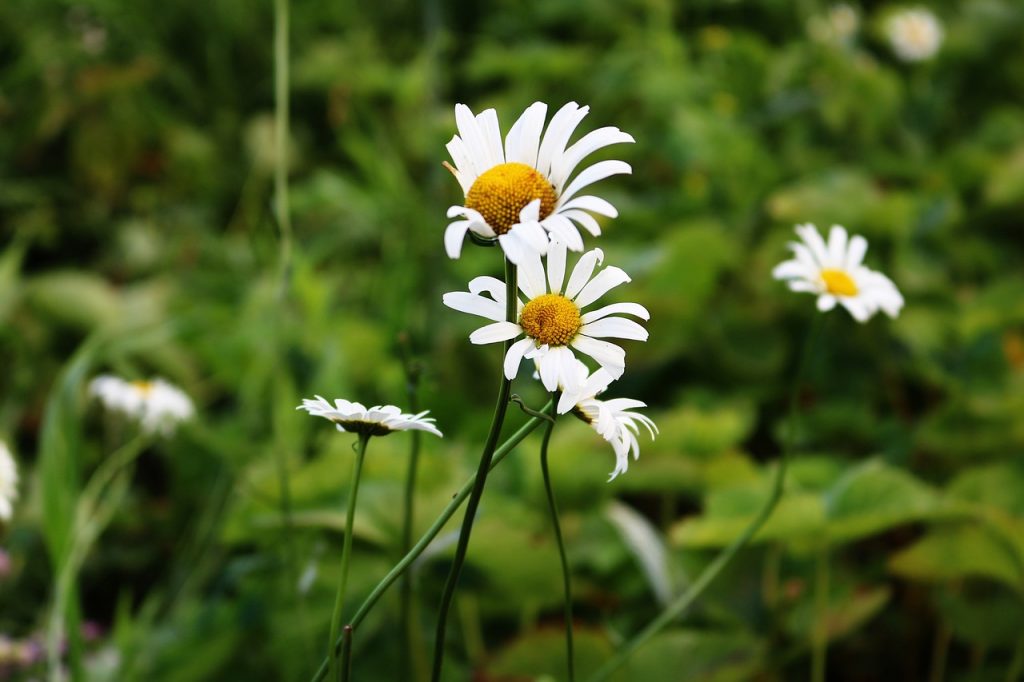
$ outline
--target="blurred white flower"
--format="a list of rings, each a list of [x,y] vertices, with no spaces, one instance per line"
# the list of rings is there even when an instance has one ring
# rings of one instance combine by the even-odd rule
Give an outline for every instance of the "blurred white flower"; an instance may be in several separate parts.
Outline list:
[[[138,421],[144,431],[168,436],[173,433],[178,424],[191,418],[194,414],[194,407],[192,401],[181,389],[159,378],[145,381],[128,381],[112,375],[103,375],[96,378],[90,383],[89,392],[98,399],[109,410],[121,413]]]
[[[630,411],[647,406],[645,402],[624,398],[601,400],[596,397],[603,393],[614,378],[602,368],[591,374],[585,364],[577,360],[573,364],[570,376],[564,386],[557,408],[559,415],[570,411],[586,423],[612,446],[616,456],[616,467],[610,475],[609,481],[628,470],[629,456],[631,452],[635,461],[639,456],[639,425],[643,425],[653,439],[658,432],[657,426],[649,417]]]
[[[13,505],[18,495],[17,487],[18,481],[18,473],[15,461],[6,443],[0,440],[0,521],[7,521],[13,516]]]
[[[817,308],[823,312],[830,310],[838,303],[845,307],[858,322],[865,322],[880,309],[894,319],[898,314],[905,301],[890,278],[861,264],[868,247],[866,239],[858,235],[850,238],[842,226],[832,225],[827,245],[813,224],[805,224],[795,227],[802,242],[791,242],[790,247],[795,257],[780,264],[773,269],[775,279],[785,280],[792,291],[817,294]]]
[[[506,321],[505,284],[493,277],[481,276],[469,282],[469,292],[452,292],[444,295],[443,302],[450,308],[495,321],[476,330],[469,337],[473,344],[488,344],[525,336],[511,346],[504,360],[505,378],[514,379],[523,358],[535,360],[543,384],[548,391],[555,391],[560,385],[569,383],[574,371],[576,358],[570,347],[593,358],[615,378],[622,376],[625,365],[625,350],[600,338],[607,337],[646,341],[649,333],[635,321],[611,315],[622,313],[649,320],[648,310],[636,303],[615,303],[584,314],[580,311],[613,288],[631,280],[620,268],[609,266],[591,278],[594,268],[604,259],[601,249],[590,250],[579,259],[564,287],[567,248],[559,239],[551,240],[545,268],[536,252],[525,256],[519,267],[517,284],[528,300],[525,304],[517,298],[518,322]]]
[[[444,238],[447,254],[458,259],[467,230],[488,239],[496,237],[509,260],[518,264],[529,253],[545,254],[548,245],[549,233],[565,242],[572,251],[583,251],[583,243],[575,222],[597,237],[601,231],[591,212],[614,218],[618,212],[609,202],[594,196],[576,196],[581,189],[611,175],[631,173],[631,167],[621,160],[605,160],[588,167],[568,182],[570,176],[583,159],[598,149],[614,144],[634,141],[631,136],[614,127],[604,127],[589,133],[567,148],[570,137],[590,109],[571,101],[555,113],[542,136],[547,110],[547,104],[536,102],[526,109],[507,134],[503,146],[496,112],[491,108],[475,116],[463,103],[455,106],[455,115],[459,133],[446,146],[456,166],[449,166],[465,193],[465,205],[449,207],[448,218],[460,218],[447,226]]]
[[[352,402],[342,399],[336,399],[333,405],[318,394],[315,399],[305,399],[296,409],[305,410],[311,415],[325,418],[335,423],[339,431],[374,436],[383,436],[395,431],[412,430],[425,431],[440,437],[442,433],[434,425],[434,419],[425,417],[430,411],[425,411],[414,415],[401,412],[400,408],[393,405],[375,406],[368,408],[357,402]]]
[[[824,43],[838,45],[846,45],[850,43],[858,30],[860,23],[858,11],[846,3],[831,6],[825,14],[812,16],[808,21],[808,32],[812,39]]]
[[[885,29],[893,50],[900,59],[911,62],[924,61],[930,59],[939,51],[944,35],[942,24],[936,16],[927,8],[917,7],[893,13],[886,21]]]

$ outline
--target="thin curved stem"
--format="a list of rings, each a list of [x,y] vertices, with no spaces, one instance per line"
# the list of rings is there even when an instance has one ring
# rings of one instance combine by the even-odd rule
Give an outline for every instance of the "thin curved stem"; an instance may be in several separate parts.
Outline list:
[[[408,554],[412,544],[412,536],[415,517],[414,500],[422,431],[414,430],[411,434],[411,442],[404,494],[403,511],[403,522],[401,534],[401,554]],[[402,661],[404,679],[411,680],[414,656],[414,624],[411,616],[412,610],[413,586],[411,573],[404,573],[400,587],[399,622],[402,644],[400,657]],[[406,363],[408,400],[410,412],[418,413],[418,373]]]
[[[768,500],[746,529],[729,544],[704,570],[685,592],[674,601],[658,616],[628,642],[590,678],[589,682],[603,682],[624,664],[633,653],[688,609],[700,596],[738,552],[754,537],[771,515],[782,495],[786,469],[796,441],[799,415],[799,392],[806,368],[822,326],[823,315],[817,315],[811,326],[800,357],[790,396],[789,409],[789,426]]]
[[[280,281],[282,298],[287,290],[291,271],[292,233],[288,189],[289,82],[289,0],[274,0],[274,71],[275,93],[274,142],[274,186],[275,190],[274,203],[275,216],[280,234]]]
[[[426,532],[400,562],[394,566],[370,593],[349,622],[353,629],[357,628],[391,585],[402,575],[427,548],[469,496],[475,485],[477,475],[475,474],[468,479]],[[527,422],[495,451],[491,466],[493,470],[516,446],[539,426],[544,420],[534,417]],[[310,682],[321,682],[328,674],[328,661],[326,657],[313,676]],[[341,641],[335,640],[335,653],[341,645]],[[544,406],[546,410],[551,406]]]
[[[548,463],[548,446],[557,416],[558,391],[551,400],[550,419],[544,434],[540,454],[540,462],[546,494],[556,541],[558,547],[563,580],[564,596],[564,612],[566,643],[568,678],[569,682],[575,682],[574,650],[573,633],[573,614],[571,580],[571,574],[560,524],[557,504],[552,485]]]
[[[335,654],[335,644],[341,624],[341,619],[346,589],[351,552],[353,534],[353,524],[361,472],[370,435],[360,434],[357,447],[357,455],[354,465],[347,506],[345,532],[341,563],[341,572],[330,625],[330,634],[328,644],[328,658],[330,662],[332,680],[336,678],[336,668],[337,658]]]
[[[826,543],[820,548],[816,561],[815,598],[815,611],[814,628],[812,632],[812,645],[811,678],[812,682],[825,682],[826,673],[828,635],[827,619],[830,583],[828,547]]]
[[[473,525],[497,443],[500,435],[509,403],[511,380],[506,378],[502,362],[501,375],[497,401],[488,437],[481,456],[475,483],[469,498],[452,565],[443,591],[438,616],[431,681],[440,682],[443,663],[448,615],[465,560]],[[505,262],[506,301],[506,320],[515,322],[518,312],[517,278],[516,267],[506,257]],[[507,340],[504,345],[503,359],[508,352],[513,340]]]

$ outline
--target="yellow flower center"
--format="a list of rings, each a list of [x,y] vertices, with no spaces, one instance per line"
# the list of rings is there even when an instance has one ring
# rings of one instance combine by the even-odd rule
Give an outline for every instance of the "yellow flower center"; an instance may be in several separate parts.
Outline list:
[[[520,211],[533,200],[540,199],[540,219],[544,219],[553,212],[557,198],[554,188],[550,182],[534,168],[522,163],[512,162],[498,165],[486,171],[477,178],[466,195],[465,207],[478,211],[497,234],[506,234],[519,220]]]
[[[835,269],[825,269],[821,271],[821,277],[829,294],[837,296],[855,296],[859,293],[857,286],[853,279],[844,271]]]
[[[135,388],[144,396],[146,396],[152,391],[153,385],[150,381],[137,380],[130,383]]]
[[[527,335],[541,344],[556,346],[565,345],[573,339],[582,325],[579,309],[571,300],[559,294],[544,294],[528,302],[521,311],[519,323]]]

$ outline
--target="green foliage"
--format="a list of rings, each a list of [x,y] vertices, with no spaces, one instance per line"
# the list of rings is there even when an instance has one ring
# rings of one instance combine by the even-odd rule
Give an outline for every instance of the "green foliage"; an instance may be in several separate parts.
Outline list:
[[[274,153],[272,5],[247,2],[14,2],[0,6],[0,433],[16,454],[23,479],[16,517],[0,534],[12,564],[0,581],[0,638],[35,639],[45,628],[81,485],[134,428],[92,406],[85,385],[97,372],[168,377],[196,400],[197,420],[142,454],[124,501],[82,566],[67,620],[99,623],[99,639],[84,637],[82,669],[95,680],[305,680],[323,653],[339,558],[353,439],[293,409],[312,394],[412,407],[402,356],[424,370],[415,401],[437,418],[445,439],[424,438],[416,489],[415,535],[425,531],[474,469],[493,404],[498,351],[467,343],[472,321],[442,306],[440,297],[478,274],[501,272],[497,251],[467,246],[458,262],[443,254],[444,210],[462,197],[441,162],[454,129],[453,103],[497,107],[504,128],[533,100],[591,106],[580,132],[614,124],[637,141],[594,156],[629,161],[634,172],[597,186],[621,216],[602,220],[599,247],[634,279],[613,294],[650,308],[649,343],[627,343],[628,369],[609,394],[644,399],[661,432],[612,483],[613,452],[591,429],[570,417],[558,420],[550,461],[576,592],[577,666],[585,679],[744,529],[766,500],[787,425],[784,418],[799,345],[815,312],[812,297],[792,294],[770,277],[797,222],[839,223],[871,240],[866,263],[890,275],[908,300],[900,318],[858,325],[842,311],[832,312],[799,397],[798,453],[774,516],[689,613],[639,651],[615,680],[804,679],[812,633],[826,628],[830,680],[927,679],[938,647],[948,636],[945,679],[1009,679],[1024,645],[1024,260],[1019,221],[1024,202],[1023,9],[1015,0],[935,1],[946,39],[933,62],[900,63],[884,37],[889,6],[863,5],[860,30],[845,44],[814,38],[806,28],[827,6],[773,1],[505,0],[498,2],[292,3],[289,158]],[[482,505],[450,631],[448,679],[563,680],[561,585],[537,460],[538,436],[531,436],[492,473]],[[349,608],[354,609],[401,554],[402,499],[410,441],[403,433],[371,442],[357,510]],[[397,680],[396,661],[408,660],[418,682],[430,649],[434,612],[461,516],[457,515],[414,568],[413,652],[401,651],[395,589],[363,623],[354,644],[357,679]],[[291,269],[281,275],[272,172],[287,163],[295,239]],[[525,370],[513,389],[534,407],[545,400]],[[823,555],[832,574],[821,612],[815,598]],[[513,406],[505,434],[525,420]],[[39,664],[14,675],[43,678]]]

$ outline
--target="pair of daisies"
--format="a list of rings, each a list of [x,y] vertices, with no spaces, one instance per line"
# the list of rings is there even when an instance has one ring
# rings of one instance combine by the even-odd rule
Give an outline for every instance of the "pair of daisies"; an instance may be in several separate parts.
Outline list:
[[[538,102],[528,107],[502,139],[496,111],[491,108],[477,115],[464,105],[454,107],[458,132],[446,146],[455,165],[446,164],[464,191],[464,205],[450,207],[444,242],[449,257],[459,258],[467,233],[498,243],[508,260],[518,266],[517,321],[506,320],[506,284],[493,277],[478,277],[469,282],[469,291],[445,294],[444,301],[450,308],[487,318],[490,323],[472,333],[469,339],[476,344],[513,341],[504,359],[504,373],[508,380],[514,379],[523,360],[532,360],[547,391],[561,391],[558,413],[574,412],[611,443],[618,459],[613,478],[627,468],[629,454],[639,455],[637,433],[641,424],[653,435],[657,430],[651,419],[630,411],[645,404],[632,399],[600,400],[596,397],[625,371],[625,351],[605,338],[647,340],[647,331],[639,324],[623,315],[649,320],[648,311],[637,303],[617,303],[583,312],[611,289],[630,280],[620,268],[608,267],[595,272],[604,259],[600,248],[584,253],[567,276],[567,251],[582,252],[584,246],[580,228],[596,237],[602,232],[595,215],[615,218],[618,212],[607,200],[580,191],[608,176],[631,173],[630,165],[618,160],[603,160],[574,173],[587,156],[609,145],[634,142],[631,136],[614,127],[599,128],[570,145],[570,139],[590,108],[571,102],[556,111],[545,127],[548,105]],[[418,429],[441,435],[425,415],[404,414],[395,406],[369,408],[343,400],[332,403],[319,396],[298,407],[335,422],[339,430],[375,435],[397,430]],[[601,368],[593,373],[575,356],[579,352],[596,360]]]

